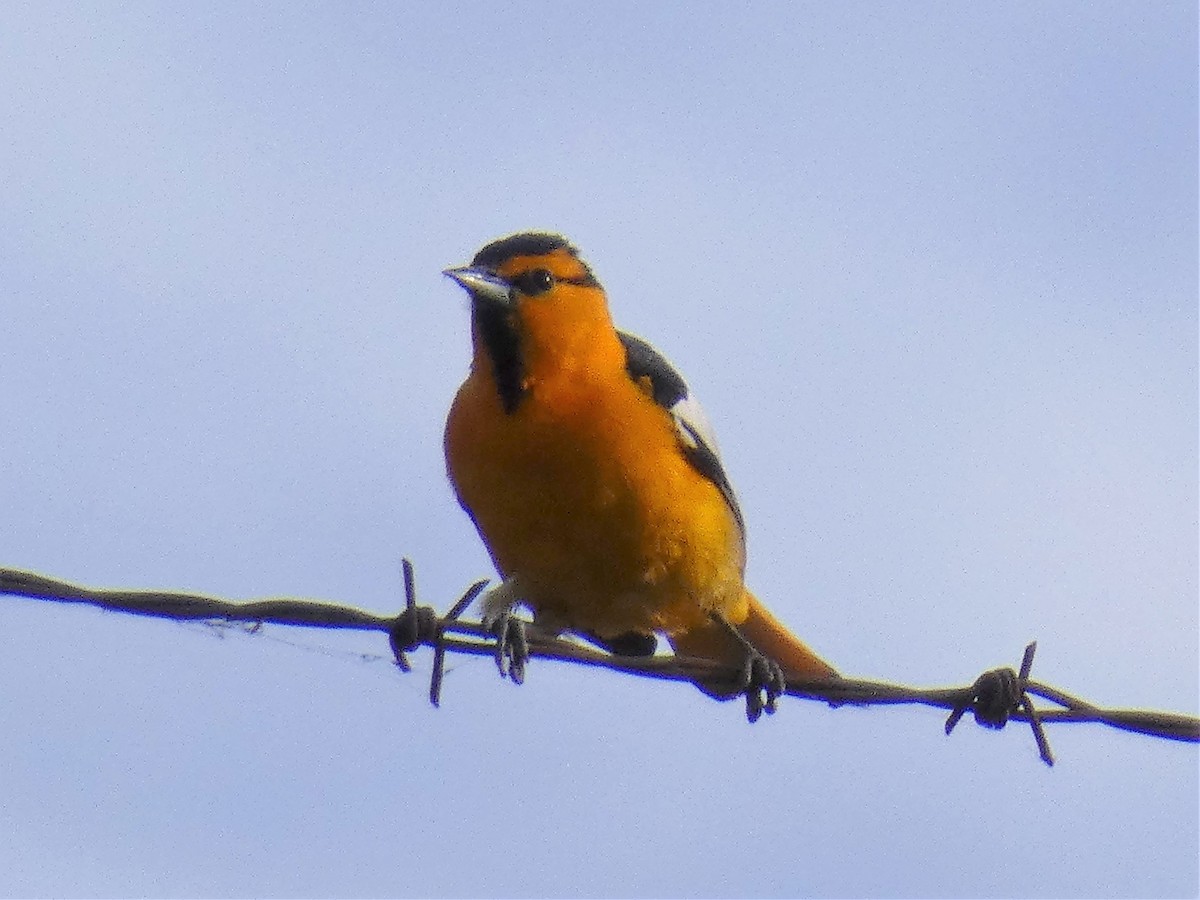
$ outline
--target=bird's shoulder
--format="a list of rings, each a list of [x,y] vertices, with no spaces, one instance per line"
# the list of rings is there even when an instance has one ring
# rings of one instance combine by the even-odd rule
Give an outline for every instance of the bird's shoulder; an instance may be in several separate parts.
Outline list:
[[[721,461],[714,432],[702,407],[692,394],[680,372],[649,342],[628,332],[618,331],[618,337],[625,350],[625,366],[627,374],[636,384],[648,386],[648,393],[656,403],[672,416],[682,452],[695,469],[719,488],[740,528],[744,532],[744,521],[731,484]]]

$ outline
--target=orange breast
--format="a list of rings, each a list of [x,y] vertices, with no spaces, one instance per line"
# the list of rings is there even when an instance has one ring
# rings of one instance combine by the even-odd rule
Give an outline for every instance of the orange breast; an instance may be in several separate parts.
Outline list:
[[[621,372],[610,375],[577,368],[533,383],[513,414],[503,413],[487,369],[475,369],[459,391],[447,421],[446,448],[449,474],[462,503],[470,511],[500,573],[517,581],[522,597],[548,626],[615,636],[632,630],[674,633],[706,624],[711,610],[737,621],[745,617],[742,583],[742,545],[735,521],[718,489],[691,466],[679,450],[671,418]]]

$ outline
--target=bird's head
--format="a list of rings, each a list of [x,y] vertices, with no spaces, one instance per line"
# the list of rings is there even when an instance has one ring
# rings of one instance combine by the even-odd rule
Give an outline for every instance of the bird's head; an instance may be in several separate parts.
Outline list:
[[[481,249],[467,266],[446,269],[444,273],[465,289],[471,297],[476,361],[483,355],[490,361],[506,408],[514,408],[523,389],[546,372],[595,363],[598,358],[624,359],[612,322],[603,289],[575,248],[561,235],[541,232],[523,232],[493,241]]]

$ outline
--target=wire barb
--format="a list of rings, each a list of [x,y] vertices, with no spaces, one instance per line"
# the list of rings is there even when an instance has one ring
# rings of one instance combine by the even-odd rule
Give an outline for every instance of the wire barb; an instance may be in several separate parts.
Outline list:
[[[417,606],[414,571],[411,562],[405,558],[402,563],[406,603],[404,611],[397,616],[388,630],[389,640],[397,666],[405,673],[412,671],[406,654],[423,645],[436,641],[439,628],[437,615],[433,608]]]
[[[405,608],[398,616],[382,616],[351,606],[294,598],[269,598],[247,601],[233,601],[196,594],[144,590],[94,589],[21,570],[0,568],[0,594],[50,601],[91,605],[108,611],[186,621],[250,623],[253,634],[266,625],[382,631],[388,636],[397,667],[410,672],[406,654],[422,646],[431,646],[436,654],[429,695],[434,706],[439,704],[446,652],[496,657],[496,633],[481,623],[459,618],[488,583],[482,580],[469,587],[444,618],[418,604],[411,562],[404,560]],[[1043,726],[1054,723],[1093,723],[1160,738],[1191,743],[1200,742],[1200,720],[1195,716],[1159,711],[1103,708],[1061,690],[1029,679],[1036,643],[1028,645],[1019,672],[1002,668],[985,673],[970,686],[953,688],[921,688],[845,677],[832,681],[777,683],[768,687],[757,713],[774,711],[777,695],[823,701],[832,707],[898,704],[916,704],[951,710],[945,729],[948,734],[969,709],[982,726],[995,728],[1013,720],[1030,723],[1043,761],[1054,763]],[[641,677],[696,683],[735,682],[744,671],[733,671],[711,660],[668,656],[614,656],[541,630],[517,618],[525,643],[514,643],[514,656],[506,656],[509,677],[519,684],[525,668],[515,666],[516,659],[536,658],[604,668]],[[1047,710],[1034,708],[1034,695],[1060,707]],[[755,708],[748,698],[748,715]]]
[[[470,586],[448,612],[445,618],[439,621],[436,626],[436,632],[432,641],[434,648],[434,660],[432,669],[429,695],[431,704],[436,708],[440,706],[441,691],[444,675],[445,658],[447,647],[444,637],[447,628],[450,624],[455,623],[486,586],[488,582],[485,578]]]
[[[1021,708],[1026,712],[1039,752],[1039,756],[1046,765],[1052,767],[1054,763],[1054,758],[1039,715],[1028,692],[1029,678],[1037,645],[1037,641],[1031,641],[1025,648],[1021,666],[1018,677],[1018,687]]]
[[[968,697],[954,707],[945,724],[945,734],[950,734],[968,709],[972,711],[976,722],[984,727],[999,730],[1019,711],[1023,710],[1033,732],[1041,759],[1049,766],[1053,766],[1054,760],[1041,720],[1028,693],[1029,677],[1037,644],[1035,640],[1026,646],[1019,673],[1010,668],[1000,668],[983,673],[973,684]]]

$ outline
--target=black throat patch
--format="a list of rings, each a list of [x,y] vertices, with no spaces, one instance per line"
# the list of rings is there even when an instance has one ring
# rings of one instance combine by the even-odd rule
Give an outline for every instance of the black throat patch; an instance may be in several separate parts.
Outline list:
[[[491,362],[502,408],[508,415],[515,411],[525,393],[524,380],[524,364],[520,336],[516,327],[515,316],[511,310],[490,303],[474,301],[472,305],[472,315]]]

